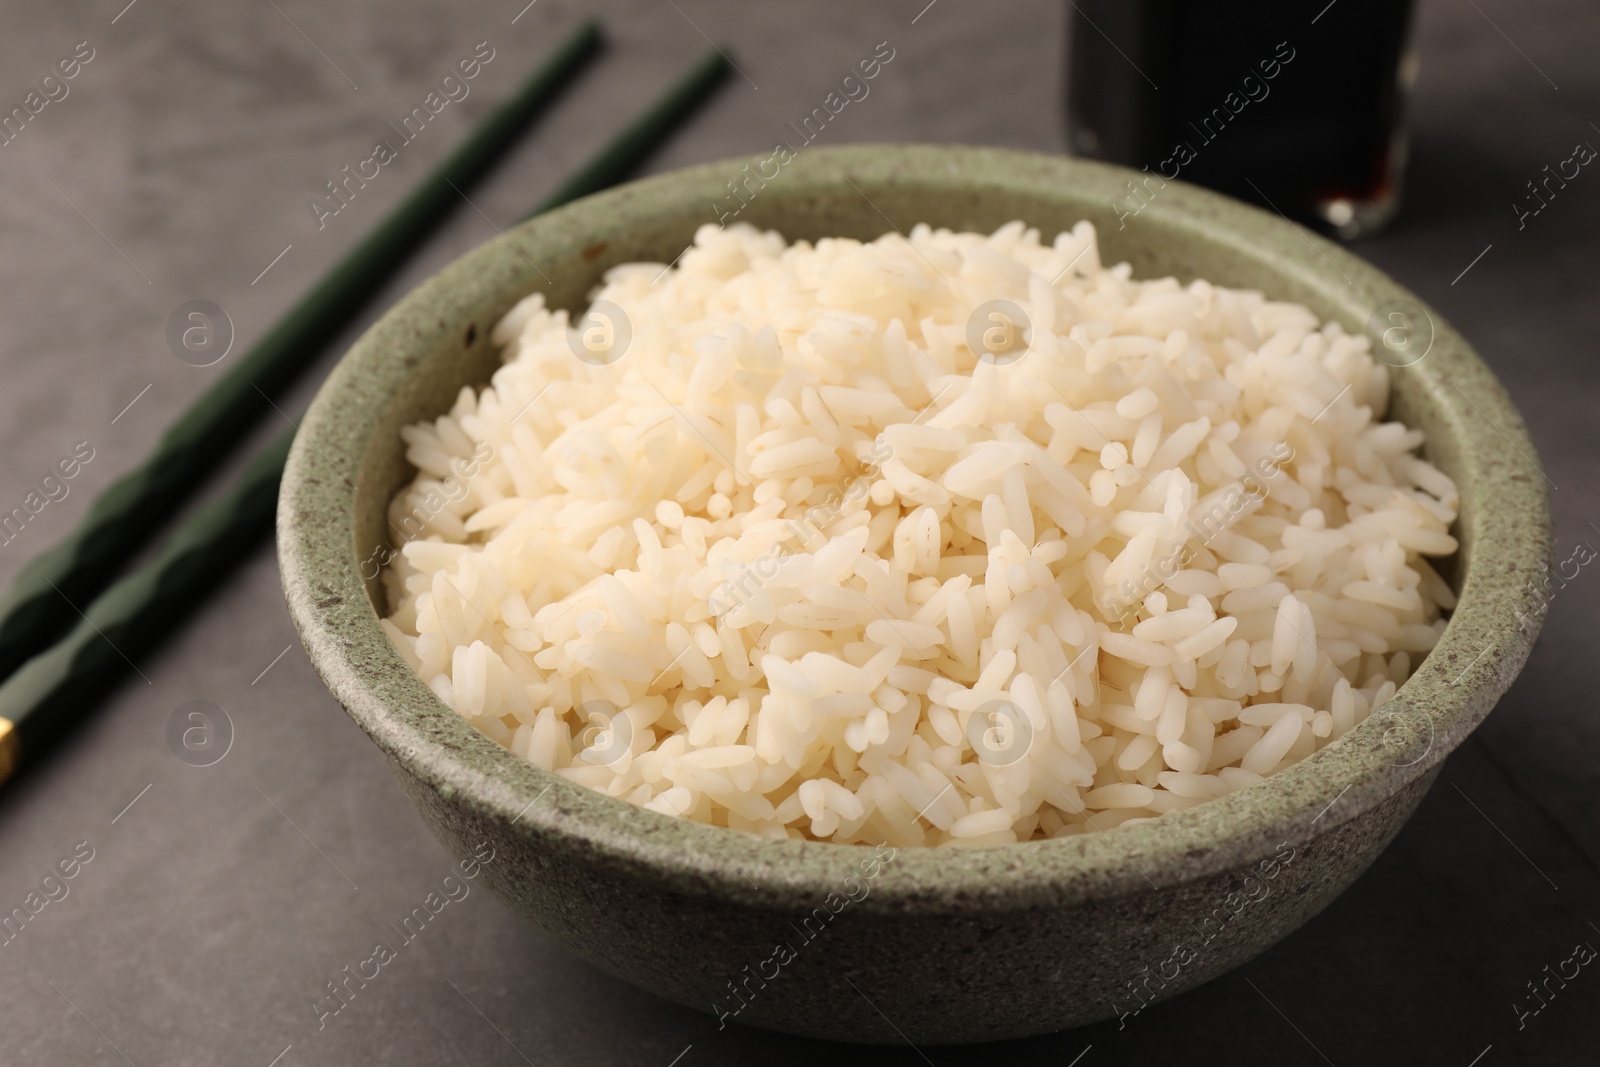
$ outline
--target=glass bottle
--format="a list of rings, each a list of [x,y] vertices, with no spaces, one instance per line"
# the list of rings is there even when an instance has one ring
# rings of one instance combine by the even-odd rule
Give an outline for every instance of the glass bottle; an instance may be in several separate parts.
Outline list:
[[[1313,0],[1308,4],[1247,0],[1071,0],[1067,114],[1070,142],[1076,153],[1207,186],[1350,239],[1384,226],[1398,209],[1406,151],[1404,105],[1417,68],[1411,37],[1413,0]],[[1161,184],[1148,178],[1138,194],[1147,200]]]

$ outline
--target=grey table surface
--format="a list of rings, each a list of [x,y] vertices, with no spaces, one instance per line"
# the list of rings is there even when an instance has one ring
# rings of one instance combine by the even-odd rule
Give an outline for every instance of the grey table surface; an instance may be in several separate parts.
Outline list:
[[[92,853],[58,898],[0,948],[0,1064],[669,1064],[842,1063],[1377,1063],[1458,1065],[1593,1063],[1600,1030],[1600,977],[1582,971],[1533,1015],[1527,987],[1584,941],[1600,946],[1600,725],[1591,681],[1600,615],[1589,568],[1558,593],[1530,665],[1486,725],[1452,759],[1415,819],[1367,876],[1304,929],[1243,969],[1127,1022],[996,1046],[912,1049],[836,1047],[717,1024],[709,1016],[659,1001],[587,966],[476,889],[321,1030],[312,1004],[332,978],[438,884],[451,859],[423,828],[373,747],[326,694],[294,639],[269,545],[261,544],[172,639],[139,662],[62,749],[0,793],[0,912],[21,904],[60,860]],[[86,40],[94,56],[0,157],[0,505],[19,503],[58,458],[86,440],[95,458],[0,556],[0,581],[69,528],[95,491],[131,465],[217,372],[180,363],[163,340],[168,313],[186,300],[207,297],[228,310],[242,346],[259,335],[584,14],[603,16],[613,46],[570,94],[461,209],[279,407],[294,416],[354,333],[413,284],[519,215],[715,39],[727,43],[743,73],[650,164],[653,171],[767,148],[881,40],[897,49],[892,66],[825,132],[828,140],[962,142],[1060,151],[1067,4],[957,0],[744,5],[689,0],[489,0],[230,4],[150,0],[24,4],[0,5],[0,105],[9,112],[54,62]],[[1600,11],[1580,0],[1422,0],[1408,200],[1397,226],[1357,249],[1424,297],[1472,338],[1528,416],[1557,508],[1557,558],[1600,538],[1596,439],[1600,178],[1584,174],[1520,229],[1511,204],[1578,141],[1600,142]],[[482,40],[496,50],[472,91],[321,231],[305,200]],[[173,709],[194,698],[224,706],[236,733],[227,757],[206,769],[178,762],[164,740]],[[251,441],[282,430],[270,412]]]

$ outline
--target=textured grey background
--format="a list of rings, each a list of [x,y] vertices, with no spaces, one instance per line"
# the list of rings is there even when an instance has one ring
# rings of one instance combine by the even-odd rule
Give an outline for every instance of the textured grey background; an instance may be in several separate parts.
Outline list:
[[[270,550],[263,544],[174,639],[143,660],[53,759],[0,793],[0,912],[16,906],[79,841],[95,849],[69,890],[0,950],[0,1063],[184,1064],[628,1064],[974,1063],[1083,1064],[1167,1062],[1471,1064],[1592,1062],[1600,1035],[1600,977],[1585,969],[1519,1029],[1514,1002],[1584,939],[1600,947],[1600,737],[1592,679],[1600,577],[1586,569],[1558,595],[1531,665],[1487,725],[1455,756],[1414,822],[1375,868],[1319,919],[1244,970],[1127,1022],[988,1048],[871,1050],[828,1046],[729,1027],[642,994],[572,958],[475,887],[319,1033],[311,1001],[441,881],[451,860],[421,827],[376,753],[322,689],[293,639]],[[70,527],[94,491],[130,465],[215,372],[179,363],[163,341],[169,311],[198,296],[226,307],[245,346],[260,333],[585,12],[605,17],[613,48],[472,199],[493,220],[513,220],[707,46],[702,32],[728,44],[744,73],[652,163],[655,170],[766,148],[880,40],[898,51],[867,97],[827,127],[826,141],[923,140],[1061,150],[1065,4],[967,0],[745,4],[675,0],[538,1],[513,25],[522,0],[209,3],[191,0],[5,3],[0,8],[0,111],[14,107],[50,64],[87,39],[96,57],[0,156],[0,506],[8,510],[80,439],[97,451],[70,491],[0,552],[0,580]],[[1582,139],[1600,144],[1599,13],[1583,1],[1423,0],[1410,190],[1399,224],[1358,249],[1422,295],[1472,337],[1529,417],[1556,500],[1559,559],[1583,538],[1600,548],[1594,415],[1600,388],[1594,350],[1600,177],[1586,171],[1519,232],[1511,202]],[[321,233],[304,201],[483,39],[498,51],[463,103],[453,105]],[[197,697],[225,706],[237,731],[232,750],[217,766],[197,770],[170,756],[163,735],[172,709]],[[478,213],[462,209],[361,320],[493,231]],[[301,411],[320,373],[278,404]],[[255,439],[282,429],[270,412]]]

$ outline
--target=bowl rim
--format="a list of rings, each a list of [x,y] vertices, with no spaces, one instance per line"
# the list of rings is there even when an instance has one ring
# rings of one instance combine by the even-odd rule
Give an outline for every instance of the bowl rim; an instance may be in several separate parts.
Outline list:
[[[1510,398],[1465,339],[1417,297],[1347,250],[1268,212],[1181,182],[1168,182],[1143,210],[1154,224],[1195,236],[1229,256],[1272,269],[1288,288],[1313,291],[1353,330],[1384,300],[1413,300],[1431,316],[1435,335],[1426,359],[1408,368],[1448,427],[1463,497],[1461,528],[1470,544],[1456,608],[1439,643],[1388,704],[1340,740],[1264,782],[1153,821],[1056,839],[986,847],[891,849],[859,909],[950,912],[1057,905],[1129,895],[1240,869],[1358,818],[1433,769],[1480,723],[1526,661],[1543,615],[1530,578],[1549,560],[1552,515],[1533,444]],[[382,410],[400,394],[421,358],[456,334],[449,312],[486,293],[533,291],[540,273],[604,238],[672,212],[702,218],[740,168],[770,157],[718,161],[630,183],[524,222],[463,255],[401,299],[354,343],[318,393],[299,429],[283,478],[278,513],[278,550],[284,590],[296,629],[319,675],[340,704],[400,770],[506,832],[627,876],[762,907],[821,901],[864,871],[871,846],[777,840],[657,814],[593,791],[518,759],[444,706],[390,645],[357,572],[355,485],[342,472],[363,469]],[[923,145],[864,145],[807,149],[785,166],[772,202],[836,195],[852,186],[864,198],[889,185],[949,193],[1108,200],[1145,175],[1121,167],[1004,149]]]

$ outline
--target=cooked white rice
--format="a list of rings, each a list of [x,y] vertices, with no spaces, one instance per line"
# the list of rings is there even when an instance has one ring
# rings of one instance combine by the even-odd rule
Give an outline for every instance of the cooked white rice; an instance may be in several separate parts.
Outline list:
[[[1335,741],[1385,702],[1437,640],[1454,596],[1422,556],[1451,554],[1458,495],[1450,479],[1415,454],[1423,434],[1382,419],[1390,382],[1366,341],[1298,306],[1201,282],[1135,281],[1127,264],[1104,269],[1087,222],[1047,244],[1015,222],[988,236],[916,227],[908,237],[787,244],[777,233],[705,226],[675,269],[639,263],[611,269],[596,296],[624,311],[632,340],[616,361],[575,359],[568,316],[529,296],[494,329],[506,360],[488,388],[462,391],[449,414],[403,432],[418,478],[395,498],[390,517],[402,550],[384,576],[394,614],[384,622],[397,648],[444,702],[519,758],[647,809],[765,835],[893,845],[984,845],[1082,833],[1159,816],[1252,785]],[[1024,349],[980,359],[969,349],[969,317],[993,299],[1014,301],[1031,323]]]

